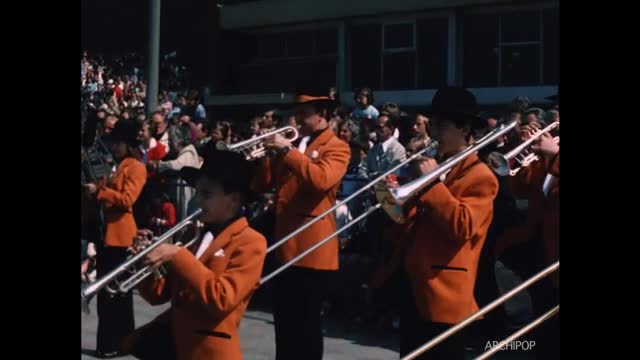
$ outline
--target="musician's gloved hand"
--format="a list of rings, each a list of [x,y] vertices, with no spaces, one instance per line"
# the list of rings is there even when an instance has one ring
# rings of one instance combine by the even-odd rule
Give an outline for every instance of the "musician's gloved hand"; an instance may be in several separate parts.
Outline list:
[[[537,153],[550,158],[556,155],[559,151],[559,145],[555,143],[552,136],[548,132],[540,136],[532,146],[532,150]]]
[[[182,247],[170,244],[164,243],[159,245],[154,249],[146,256],[144,261],[144,265],[149,265],[155,268],[160,266],[165,263],[173,259],[173,258]]]

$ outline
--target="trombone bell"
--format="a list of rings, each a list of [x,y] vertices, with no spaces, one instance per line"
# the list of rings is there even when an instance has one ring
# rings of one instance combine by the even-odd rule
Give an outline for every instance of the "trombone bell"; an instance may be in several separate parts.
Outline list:
[[[510,167],[509,160],[502,154],[498,152],[492,152],[488,157],[488,162],[490,166],[498,175],[502,176],[506,176],[510,174]]]

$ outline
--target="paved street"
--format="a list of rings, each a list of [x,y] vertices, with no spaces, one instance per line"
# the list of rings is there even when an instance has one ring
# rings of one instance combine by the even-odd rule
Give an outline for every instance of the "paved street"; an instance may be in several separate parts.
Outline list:
[[[383,337],[378,337],[374,334],[368,334],[364,331],[356,334],[348,334],[334,321],[328,321],[325,336],[325,360],[335,360],[352,359],[357,360],[398,359],[397,347],[398,341],[397,336],[390,333]],[[246,360],[272,360],[275,355],[275,344],[273,326],[273,318],[271,313],[258,310],[249,310],[245,315],[240,327],[242,350]],[[92,355],[95,348],[95,341],[97,325],[97,318],[95,300],[90,305],[91,315],[82,314],[82,360],[95,359]],[[134,303],[136,326],[139,326],[151,320],[166,309],[168,305],[153,307],[144,302],[139,296],[134,295]],[[132,355],[119,359],[135,359]]]
[[[330,317],[325,322],[325,333],[324,360],[373,360],[398,359],[399,338],[397,332],[386,330],[373,330],[362,327],[346,328],[346,322]],[[272,314],[266,309],[257,308],[256,302],[265,304],[264,297],[261,301],[256,301],[245,315],[240,327],[240,332],[243,355],[246,360],[273,360],[275,355],[275,345]],[[82,360],[95,359],[92,355],[95,348],[97,321],[97,314],[95,300],[90,304],[91,314],[82,314]],[[153,307],[144,302],[138,295],[134,295],[134,307],[136,327],[143,325],[168,308],[169,305]],[[506,309],[512,319],[525,318],[531,301],[526,293],[507,303]],[[515,286],[520,280],[498,262],[497,268],[499,288],[504,292]],[[515,360],[529,360],[534,358],[532,353],[524,352],[517,352],[503,351],[494,359]],[[122,359],[135,359],[133,356],[119,358]],[[476,350],[475,354],[482,352],[481,348]],[[470,352],[468,358],[473,358]]]

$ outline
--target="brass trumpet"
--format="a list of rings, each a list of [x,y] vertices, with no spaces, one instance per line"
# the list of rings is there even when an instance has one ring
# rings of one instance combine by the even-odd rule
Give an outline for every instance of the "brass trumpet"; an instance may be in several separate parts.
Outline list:
[[[531,144],[540,138],[544,134],[549,132],[559,126],[559,122],[554,122],[543,129],[536,131],[531,137],[515,148],[506,154],[502,154],[498,152],[492,152],[488,158],[488,164],[499,176],[514,176],[523,168],[528,166],[539,159],[539,157],[529,149]],[[510,164],[513,158],[519,166],[512,168]],[[559,143],[559,137],[554,137],[553,139],[555,143]]]
[[[139,269],[140,265],[148,253],[149,253],[161,244],[170,240],[172,236],[185,227],[193,223],[194,219],[201,214],[202,210],[198,209],[172,228],[160,236],[152,240],[151,244],[128,259],[123,263],[106,275],[81,289],[81,299],[85,310],[87,309],[86,305],[90,299],[103,289],[106,289],[112,295],[126,293],[150,275],[158,272],[149,266],[145,266]],[[198,235],[187,243],[181,246],[188,247],[198,239]],[[126,273],[132,273],[129,277],[123,280],[119,278]]]
[[[216,149],[223,151],[233,151],[244,155],[247,160],[255,160],[263,157],[268,153],[264,145],[265,140],[279,133],[292,142],[299,138],[299,131],[294,126],[285,126],[283,127],[259,136],[233,144],[228,144],[223,141],[216,142]]]

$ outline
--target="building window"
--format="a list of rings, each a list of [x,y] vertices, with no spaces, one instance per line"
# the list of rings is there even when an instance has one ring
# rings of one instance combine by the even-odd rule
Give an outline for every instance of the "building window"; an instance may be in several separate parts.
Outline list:
[[[350,71],[353,89],[365,86],[383,90],[403,90],[421,88],[438,88],[446,83],[447,64],[448,18],[444,17],[431,17],[408,22],[377,24],[362,24],[354,26],[348,29],[351,65]]]
[[[381,48],[382,44],[381,37],[381,28],[380,24],[360,24],[352,27],[348,30],[350,49],[350,69],[352,84],[351,84],[354,89],[366,86],[375,89],[380,89],[381,59]]]
[[[287,35],[286,46],[287,51],[286,54],[287,57],[306,57],[313,56],[313,49],[314,45],[313,40],[313,33],[309,31],[307,32],[294,32]]]
[[[557,69],[557,51],[553,52],[553,43],[557,37],[557,31],[552,28],[549,21],[545,22],[545,15],[549,11],[557,14],[557,9],[526,11],[494,14],[467,15],[464,20],[463,84],[468,87],[521,86],[541,85],[548,82],[546,78],[550,79],[554,78],[553,69]],[[547,48],[552,53],[545,55]]]
[[[327,55],[337,55],[337,47],[338,34],[336,29],[327,29],[315,32],[315,44],[316,54],[320,56]]]
[[[382,89],[391,90],[414,89],[416,86],[416,40],[415,23],[384,24],[382,31],[383,35],[382,54]]]
[[[436,89],[446,85],[448,56],[447,52],[448,48],[448,17],[420,19],[417,24],[417,44],[418,82],[417,87],[423,89]]]
[[[558,84],[559,80],[559,28],[558,13],[557,9],[545,9],[542,14],[543,20],[543,27],[542,31],[543,37],[543,81],[545,85],[554,84]]]
[[[317,56],[335,56],[337,52],[337,29],[324,29],[313,31],[300,31],[281,33],[270,33],[258,35],[258,54],[259,59],[266,60],[300,58],[307,58]]]
[[[259,49],[258,53],[260,58],[271,59],[282,58],[286,56],[286,41],[285,37],[281,34],[266,34],[260,38],[258,43]]]

